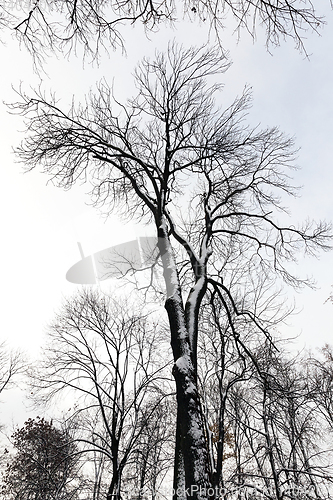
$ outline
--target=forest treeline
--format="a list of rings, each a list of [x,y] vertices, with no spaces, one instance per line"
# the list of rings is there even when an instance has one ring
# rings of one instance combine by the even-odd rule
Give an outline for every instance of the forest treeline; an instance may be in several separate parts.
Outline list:
[[[152,500],[171,496],[176,418],[176,396],[170,372],[172,356],[168,345],[166,331],[151,313],[145,315],[95,291],[83,290],[73,298],[67,300],[50,327],[43,357],[24,374],[19,355],[10,358],[2,345],[1,380],[3,389],[17,377],[28,379],[30,397],[40,409],[49,407],[48,418],[31,418],[11,436],[10,443],[3,443],[1,466],[1,497],[7,500],[21,499],[60,500],[70,499],[137,498]],[[253,360],[241,355],[227,322],[222,322],[220,316],[210,314],[202,318],[205,335],[200,336],[198,350],[200,365],[198,372],[200,403],[209,453],[210,472],[216,497],[227,498],[316,498],[330,498],[332,478],[333,374],[333,348],[327,345],[314,353],[305,352],[292,356],[288,351],[288,343],[279,339],[266,339],[250,330],[246,336]]]

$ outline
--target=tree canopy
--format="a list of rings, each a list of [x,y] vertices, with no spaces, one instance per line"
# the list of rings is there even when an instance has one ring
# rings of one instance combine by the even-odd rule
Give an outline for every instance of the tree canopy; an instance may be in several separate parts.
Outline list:
[[[12,437],[15,454],[8,462],[4,473],[4,480],[2,492],[8,498],[27,500],[66,500],[79,498],[78,494],[81,487],[78,472],[78,465],[77,450],[69,433],[65,430],[56,428],[53,423],[38,417],[34,419],[29,419],[22,428],[15,431]]]
[[[255,37],[258,26],[265,30],[267,46],[279,44],[281,39],[290,37],[294,40],[297,47],[303,47],[303,41],[306,30],[318,31],[325,21],[315,10],[311,1],[301,1],[297,0],[277,2],[273,1],[227,0],[191,1],[159,0],[151,2],[127,0],[123,2],[116,0],[112,2],[101,0],[78,0],[62,1],[58,1],[28,3],[15,9],[10,1],[2,2],[0,13],[0,26],[11,29],[37,59],[42,58],[45,52],[59,50],[67,53],[82,47],[84,51],[94,57],[98,56],[101,47],[109,49],[119,45],[126,48],[126,40],[123,33],[123,25],[141,24],[148,33],[153,32],[166,23],[171,25],[184,17],[195,23],[207,23],[221,41],[224,26],[227,21],[237,30],[245,30]]]

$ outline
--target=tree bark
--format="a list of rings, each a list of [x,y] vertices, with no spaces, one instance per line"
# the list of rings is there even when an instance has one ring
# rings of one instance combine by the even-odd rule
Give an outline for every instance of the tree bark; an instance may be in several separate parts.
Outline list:
[[[196,372],[192,359],[188,336],[184,323],[184,314],[177,303],[171,299],[167,299],[165,306],[168,313],[171,332],[171,343],[175,362],[173,372],[176,384],[177,402],[177,457],[174,483],[175,489],[174,499],[184,499],[183,484],[179,484],[182,476],[180,466],[184,466],[186,496],[194,500],[207,498],[211,485],[208,472],[208,456],[201,413],[199,396],[197,387]]]
[[[178,274],[173,255],[172,247],[170,243],[166,225],[161,216],[158,226],[158,243],[163,265],[163,270],[167,296],[165,307],[168,315],[171,337],[171,344],[174,361],[173,374],[176,383],[177,411],[176,457],[174,475],[174,500],[182,500],[186,497],[195,500],[202,500],[207,498],[209,489],[211,485],[208,470],[208,454],[201,411],[197,382],[196,363],[196,349],[193,345],[193,341],[190,337],[188,318],[184,308]],[[185,493],[183,479],[185,475]]]
[[[185,491],[186,490],[185,483],[185,477],[184,460],[182,451],[181,446],[181,439],[180,424],[179,411],[177,414],[176,432],[175,447],[174,469],[173,488],[173,500],[186,500],[186,496]]]

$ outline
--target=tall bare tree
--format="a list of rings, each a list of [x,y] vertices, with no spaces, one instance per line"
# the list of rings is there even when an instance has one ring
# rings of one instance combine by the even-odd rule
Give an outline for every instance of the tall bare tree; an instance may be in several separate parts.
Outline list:
[[[26,363],[25,358],[23,353],[17,350],[10,350],[6,344],[6,342],[2,342],[0,345],[0,394],[11,388],[15,387],[19,382],[20,378],[19,376],[24,374],[26,367]],[[4,458],[3,453],[0,453],[0,459]],[[4,426],[0,423],[0,430]],[[7,450],[5,447],[5,453]]]
[[[27,118],[27,135],[18,153],[28,169],[41,166],[60,187],[69,188],[78,180],[90,178],[94,185],[93,197],[109,211],[117,207],[119,211],[155,225],[165,284],[165,306],[168,316],[178,403],[175,472],[174,484],[177,497],[183,497],[189,487],[193,498],[205,498],[212,483],[197,378],[197,344],[203,299],[209,294],[215,294],[222,306],[240,350],[247,353],[247,345],[241,327],[244,318],[265,337],[270,334],[257,311],[258,303],[245,300],[257,288],[258,276],[266,276],[268,280],[280,280],[297,287],[307,282],[290,273],[288,266],[299,250],[312,254],[319,249],[328,249],[331,235],[328,224],[307,222],[299,227],[287,222],[281,198],[296,193],[290,182],[290,173],[295,157],[292,140],[275,128],[262,130],[247,127],[244,121],[250,105],[250,95],[248,89],[223,111],[216,105],[222,84],[213,82],[228,68],[228,62],[219,49],[195,48],[185,49],[171,42],[166,53],[157,53],[154,61],[144,59],[135,72],[138,95],[124,104],[118,104],[106,82],[100,85],[95,96],[91,94],[85,106],[74,106],[67,112],[61,109],[55,101],[47,101],[42,95],[24,96],[13,108]],[[234,289],[231,268],[246,270],[246,290],[242,281]]]

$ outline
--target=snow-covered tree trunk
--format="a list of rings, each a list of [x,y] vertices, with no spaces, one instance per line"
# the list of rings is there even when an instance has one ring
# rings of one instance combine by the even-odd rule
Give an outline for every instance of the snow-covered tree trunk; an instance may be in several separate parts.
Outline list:
[[[171,336],[171,343],[174,360],[173,374],[176,382],[177,408],[176,465],[174,475],[174,499],[183,500],[187,497],[194,499],[206,499],[211,486],[208,469],[208,460],[206,443],[197,384],[196,361],[196,350],[193,345],[193,337],[190,326],[195,323],[188,319],[188,314],[195,314],[196,308],[190,303],[185,313],[177,269],[175,263],[166,225],[161,223],[158,230],[159,242],[159,247],[162,258],[167,297],[165,307],[168,314]],[[198,300],[202,294],[199,288],[190,294]]]

